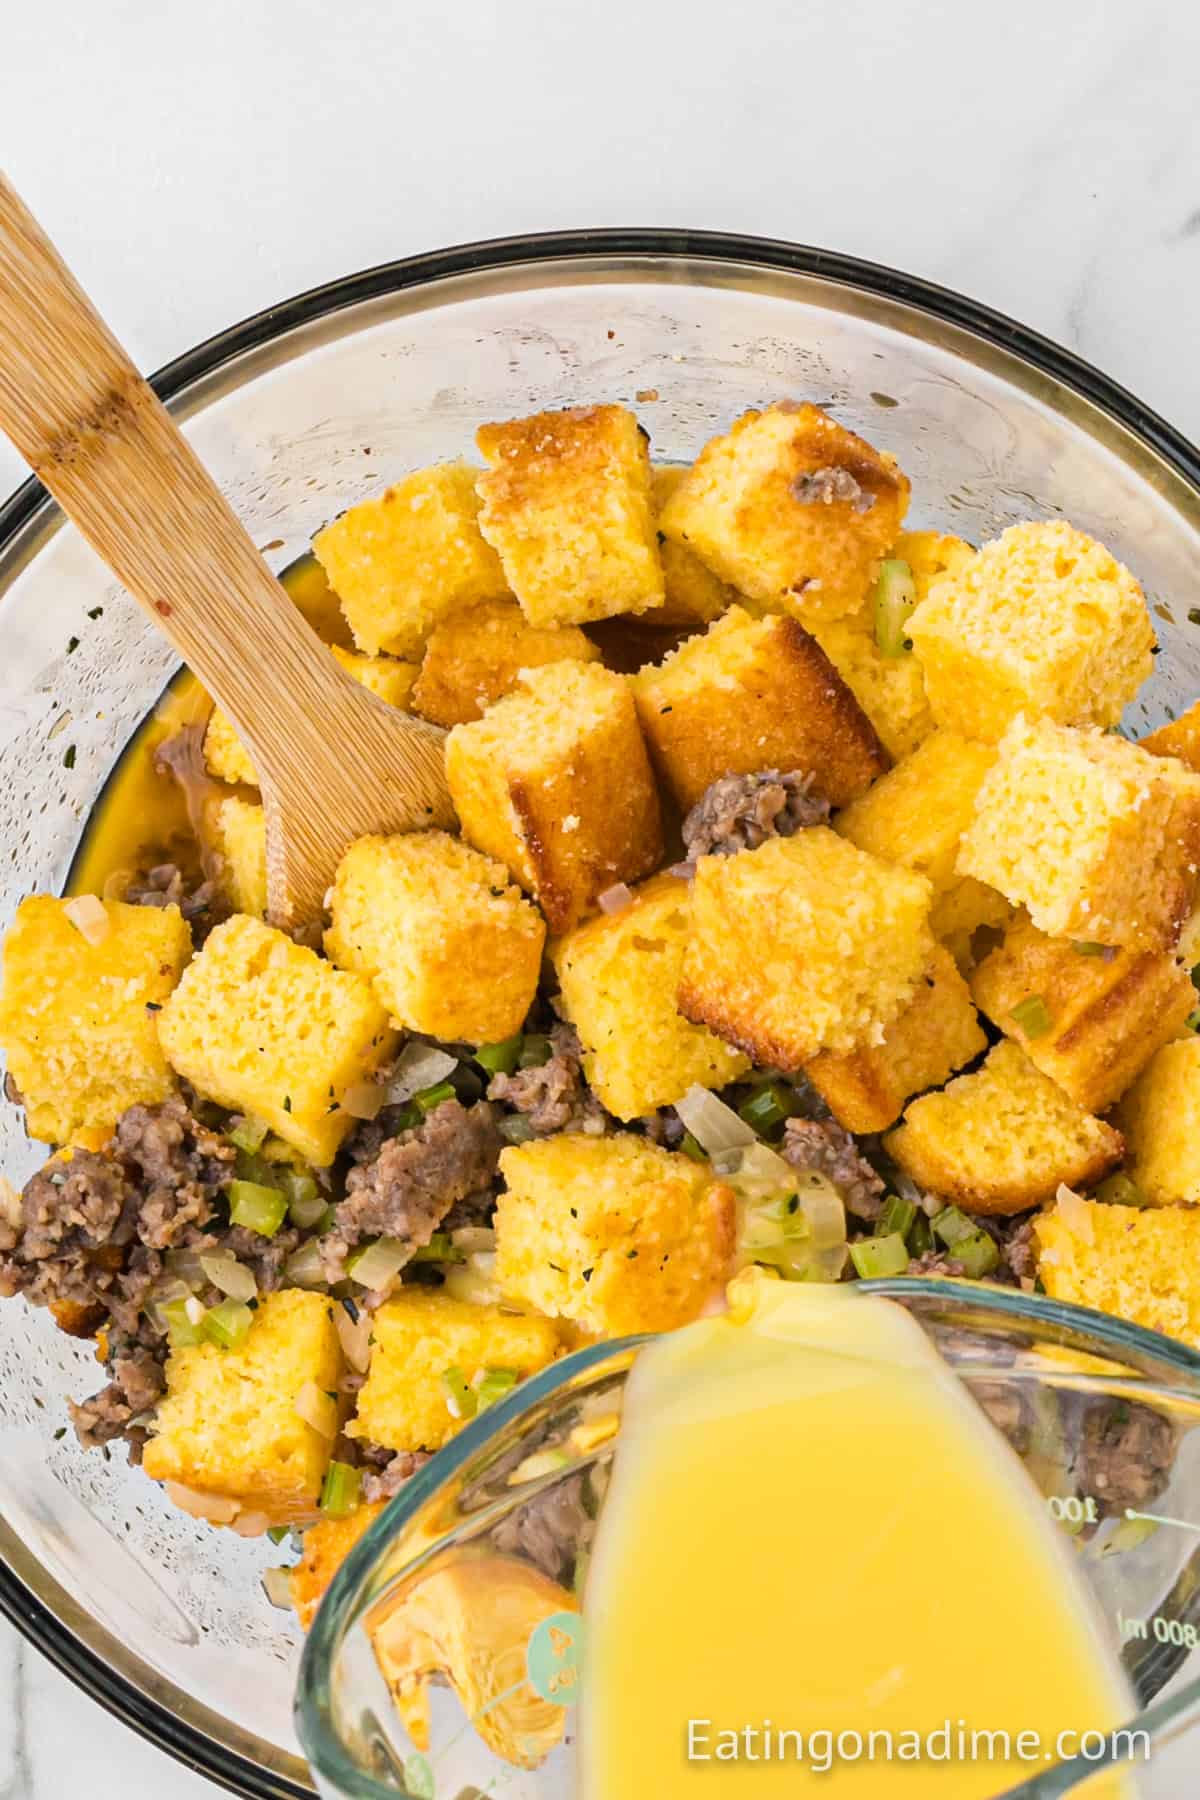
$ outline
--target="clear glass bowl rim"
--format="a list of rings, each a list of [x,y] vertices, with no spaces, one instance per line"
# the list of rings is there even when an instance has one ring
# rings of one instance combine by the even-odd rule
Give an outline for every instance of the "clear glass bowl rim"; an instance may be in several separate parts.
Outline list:
[[[547,1402],[581,1376],[640,1347],[649,1340],[644,1334],[595,1344],[570,1355],[522,1383],[518,1390],[470,1423],[409,1482],[364,1535],[337,1572],[310,1631],[302,1656],[295,1711],[298,1736],[312,1767],[350,1800],[397,1800],[398,1789],[376,1781],[348,1756],[332,1722],[328,1673],[344,1633],[355,1618],[374,1567],[391,1542],[438,1488],[524,1413]],[[1167,1391],[1167,1383],[1200,1400],[1200,1353],[1167,1337],[1094,1310],[1006,1288],[939,1278],[900,1278],[859,1281],[857,1291],[910,1301],[927,1298],[952,1307],[957,1302],[1015,1329],[1023,1323],[1060,1328],[1076,1340],[1076,1347],[1100,1358],[1107,1352],[1129,1362],[1153,1365],[1157,1391]],[[1193,1678],[1168,1698],[1159,1698],[1139,1713],[1135,1722],[1153,1733],[1166,1732],[1200,1706],[1200,1677]],[[1050,1787],[1010,1787],[1012,1800],[1024,1793],[1049,1793]],[[1094,1777],[1101,1764],[1088,1764],[1087,1774]]]
[[[531,273],[614,258],[651,278],[674,277],[685,285],[700,264],[800,275],[900,305],[933,324],[957,328],[1089,404],[1168,467],[1200,507],[1200,449],[1136,396],[1073,352],[986,305],[920,277],[840,252],[782,240],[727,232],[652,228],[604,228],[526,234],[469,243],[386,262],[308,290],[237,323],[173,360],[149,379],[171,409],[187,412],[189,398],[225,368],[345,309],[410,290],[429,288],[455,277],[529,268]],[[313,1790],[222,1746],[110,1668],[37,1598],[9,1565],[0,1560],[0,1614],[91,1698],[168,1754],[231,1792],[260,1800],[304,1800]],[[0,561],[53,524],[59,511],[37,478],[30,478],[0,505]],[[1155,1335],[1120,1327],[1184,1375],[1200,1378],[1200,1356]],[[1092,1326],[1099,1315],[1081,1314]]]

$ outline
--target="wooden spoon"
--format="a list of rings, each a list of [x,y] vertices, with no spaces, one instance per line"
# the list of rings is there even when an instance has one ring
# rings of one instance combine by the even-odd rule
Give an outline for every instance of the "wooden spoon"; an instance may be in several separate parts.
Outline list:
[[[382,702],[345,673],[298,613],[172,418],[135,368],[11,186],[0,174],[0,426],[93,548],[139,602],[232,719],[258,773],[266,814],[269,910],[271,921],[293,931],[312,927],[345,847],[363,834],[451,824],[454,816],[444,778],[443,732]]]

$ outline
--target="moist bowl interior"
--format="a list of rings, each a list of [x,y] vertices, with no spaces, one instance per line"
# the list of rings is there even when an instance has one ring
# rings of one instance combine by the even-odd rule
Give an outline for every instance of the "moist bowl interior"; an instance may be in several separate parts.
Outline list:
[[[685,460],[744,409],[787,395],[815,400],[898,459],[914,483],[910,523],[982,540],[1020,518],[1065,516],[1107,542],[1145,583],[1161,644],[1153,679],[1126,721],[1135,732],[1163,722],[1200,694],[1200,630],[1188,617],[1200,593],[1200,462],[1192,448],[1131,397],[1062,351],[967,301],[886,270],[794,246],[708,234],[590,233],[474,246],[373,270],[270,311],[193,352],[159,376],[158,385],[276,570],[304,551],[316,529],[355,499],[421,464],[466,453],[481,420],[615,399],[635,405],[660,458]],[[238,1793],[268,1797],[312,1792],[289,1719],[300,1633],[260,1592],[259,1575],[279,1553],[196,1525],[123,1461],[78,1450],[67,1425],[66,1401],[101,1385],[89,1348],[58,1334],[47,1318],[14,1301],[0,1306],[0,1606],[39,1647],[134,1727]],[[90,808],[121,749],[172,673],[173,654],[32,482],[0,510],[0,932],[25,893],[59,889]],[[39,1161],[12,1107],[0,1115],[0,1170],[18,1185]]]

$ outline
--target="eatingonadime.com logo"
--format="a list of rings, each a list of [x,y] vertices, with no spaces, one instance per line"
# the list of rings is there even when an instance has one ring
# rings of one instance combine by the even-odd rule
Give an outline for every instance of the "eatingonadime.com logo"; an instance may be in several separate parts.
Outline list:
[[[798,1763],[822,1774],[841,1764],[857,1762],[931,1762],[1058,1763],[1076,1759],[1096,1766],[1150,1758],[1150,1733],[1135,1726],[1112,1731],[1065,1729],[1050,1736],[1035,1730],[1017,1731],[969,1726],[964,1719],[947,1720],[929,1730],[801,1730],[774,1724],[769,1720],[730,1727],[702,1717],[686,1721],[685,1746],[688,1763]]]

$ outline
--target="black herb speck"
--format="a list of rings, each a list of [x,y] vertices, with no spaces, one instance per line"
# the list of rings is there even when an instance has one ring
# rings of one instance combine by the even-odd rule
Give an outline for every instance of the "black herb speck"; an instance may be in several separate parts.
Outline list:
[[[162,1009],[161,1003],[147,1002],[144,1009],[155,1014]]]
[[[74,769],[76,761],[76,745],[69,745],[66,750],[63,757],[63,764],[68,769]]]
[[[95,620],[100,618],[103,614],[104,609],[101,605],[88,610],[87,617],[91,620]]]
[[[593,1267],[589,1267],[581,1271],[584,1282],[589,1282],[592,1276],[594,1271]]]
[[[283,1110],[289,1114],[292,1112],[292,1102],[290,1096],[285,1096],[283,1102]]]
[[[66,1427],[60,1427],[53,1433],[54,1441],[60,1441],[66,1436]]]
[[[80,639],[75,636],[71,636],[68,640],[66,648],[67,655],[73,654],[75,650],[79,647]]]
[[[348,1297],[344,1297],[341,1302],[344,1310],[353,1323],[357,1323],[360,1315],[358,1307],[354,1300]]]

